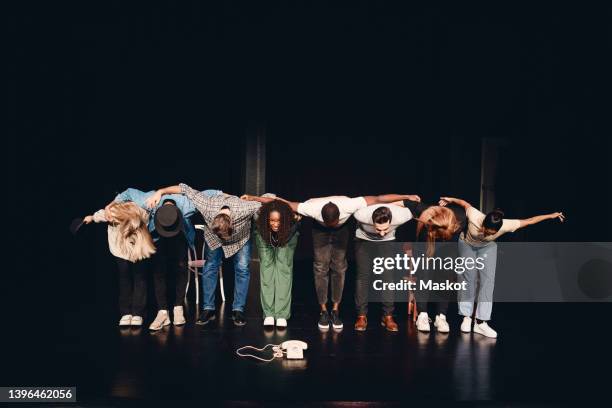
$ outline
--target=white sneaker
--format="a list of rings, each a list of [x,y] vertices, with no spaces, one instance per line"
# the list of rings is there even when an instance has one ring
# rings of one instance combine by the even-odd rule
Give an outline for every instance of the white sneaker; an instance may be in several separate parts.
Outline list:
[[[154,331],[159,330],[163,327],[169,325],[171,322],[168,316],[168,311],[166,310],[159,310],[157,315],[154,321],[150,324],[149,329]]]
[[[142,326],[143,322],[143,318],[140,316],[132,316],[131,321],[131,326]]]
[[[436,316],[435,320],[434,325],[437,329],[438,332],[443,333],[448,333],[450,330],[449,325],[446,320],[446,318],[444,314],[440,314]]]
[[[286,328],[287,326],[287,320],[283,318],[278,318],[276,321],[276,326],[280,328]]]
[[[416,323],[417,329],[419,331],[425,332],[429,332],[430,330],[430,320],[427,313],[425,312],[421,312],[418,316]]]
[[[470,333],[472,329],[472,321],[471,317],[464,316],[463,320],[461,324],[460,329],[463,333]]]
[[[477,322],[474,326],[474,333],[477,333],[485,336],[491,338],[497,338],[497,332],[488,325],[486,321],[483,321],[483,322],[479,324]]]
[[[173,321],[174,325],[183,325],[187,322],[184,316],[183,306],[175,306],[173,310]]]
[[[119,322],[119,326],[129,326],[131,325],[132,315],[128,315],[130,314],[126,315],[123,315],[120,320]]]
[[[274,326],[274,317],[266,317],[264,320],[263,325],[266,326]]]

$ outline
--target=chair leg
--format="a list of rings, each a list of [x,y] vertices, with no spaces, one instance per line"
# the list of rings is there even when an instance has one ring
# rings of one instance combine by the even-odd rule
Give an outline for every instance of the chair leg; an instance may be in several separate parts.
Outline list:
[[[222,265],[221,267],[220,265],[219,270],[220,288],[222,300],[222,302],[225,302],[225,296],[224,289],[223,276]]]
[[[416,300],[413,293],[411,291],[409,295],[408,310],[408,315],[412,315],[412,319],[415,323],[416,321],[418,316],[418,312],[416,304]]]
[[[196,309],[199,304],[199,275],[197,271],[197,268],[195,268],[194,278],[195,280],[195,284],[196,302]]]
[[[184,304],[187,305],[187,295],[189,287],[192,268],[191,266],[188,266],[188,278],[185,293],[184,300]],[[188,265],[190,264],[192,260],[191,255],[191,251],[188,247],[187,251],[188,253]]]
[[[188,279],[185,292],[184,300],[184,304],[187,305],[187,295],[189,288],[190,283],[191,275],[193,271],[191,267],[189,267],[188,270]]]

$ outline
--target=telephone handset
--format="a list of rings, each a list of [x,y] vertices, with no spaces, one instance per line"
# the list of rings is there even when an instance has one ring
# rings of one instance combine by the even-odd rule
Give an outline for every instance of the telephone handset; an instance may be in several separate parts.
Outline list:
[[[253,346],[244,346],[236,350],[236,354],[241,357],[250,357],[260,361],[269,362],[273,361],[276,358],[281,358],[286,354],[287,359],[303,359],[303,350],[308,349],[307,343],[297,340],[289,340],[282,343],[281,345],[269,344],[260,349]],[[257,352],[265,352],[270,346],[272,349],[273,355],[269,358],[264,358],[251,354],[244,353],[247,350],[253,350]]]
[[[306,350],[308,348],[307,343],[297,340],[290,340],[282,343],[281,348],[286,351],[287,355],[287,359],[303,359],[303,350]]]

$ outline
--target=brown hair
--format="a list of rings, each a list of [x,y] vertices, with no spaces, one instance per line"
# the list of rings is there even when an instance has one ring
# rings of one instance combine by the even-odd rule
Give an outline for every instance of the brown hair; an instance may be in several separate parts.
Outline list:
[[[453,235],[459,230],[460,225],[453,211],[449,208],[438,206],[431,206],[422,212],[419,218],[416,232],[418,238],[424,226],[426,227],[427,243],[426,256],[432,256],[435,251],[435,244],[436,240],[447,241],[451,239]]]
[[[392,218],[392,212],[390,208],[385,206],[381,206],[374,210],[372,214],[372,219],[375,224],[383,224],[389,222],[391,222]]]
[[[213,233],[222,240],[228,240],[231,236],[233,232],[233,229],[231,225],[231,220],[228,214],[220,213],[215,216],[212,223],[211,228]]]

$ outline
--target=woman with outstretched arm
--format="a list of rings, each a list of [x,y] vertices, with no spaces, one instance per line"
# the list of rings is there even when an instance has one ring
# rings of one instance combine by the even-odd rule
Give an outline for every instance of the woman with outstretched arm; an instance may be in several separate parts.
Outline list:
[[[467,221],[466,231],[461,234],[458,246],[460,256],[467,258],[482,258],[484,266],[482,269],[468,269],[461,275],[461,279],[467,283],[467,291],[459,291],[459,314],[464,316],[460,331],[468,333],[472,330],[472,316],[475,297],[477,298],[476,321],[473,327],[473,332],[492,338],[497,338],[497,332],[486,323],[491,319],[497,252],[497,246],[495,242],[501,235],[510,232],[551,219],[559,219],[562,223],[566,217],[560,212],[556,212],[524,219],[506,219],[503,212],[497,209],[485,215],[464,200],[451,197],[441,197],[439,205],[457,204],[465,209]],[[479,287],[477,297],[475,291],[478,281]]]

